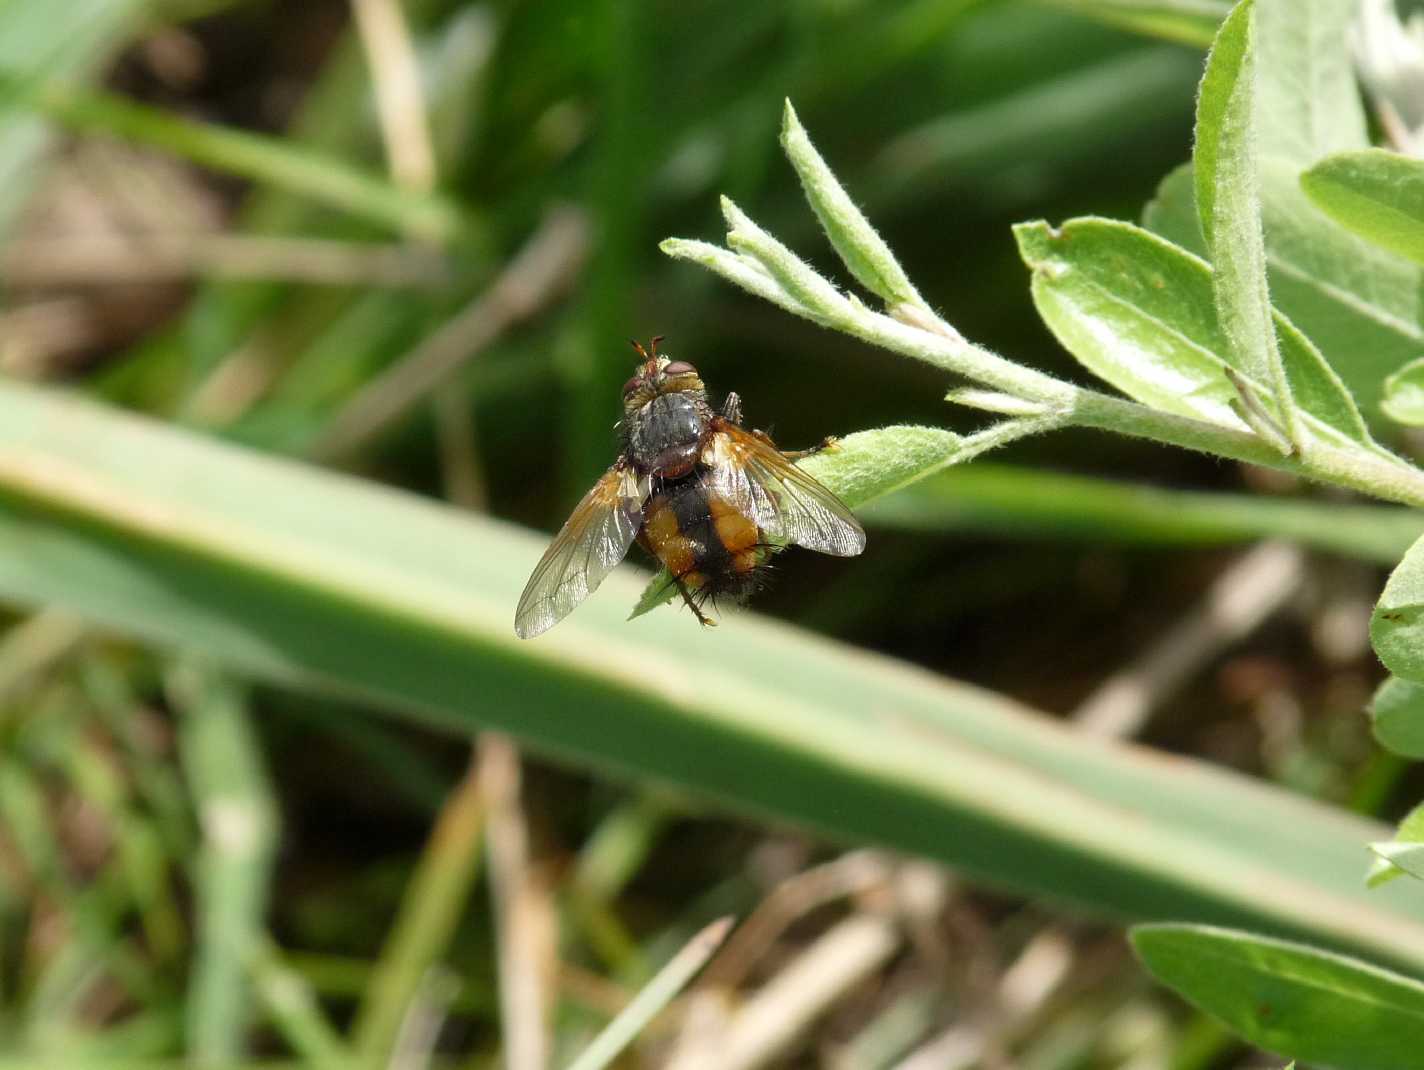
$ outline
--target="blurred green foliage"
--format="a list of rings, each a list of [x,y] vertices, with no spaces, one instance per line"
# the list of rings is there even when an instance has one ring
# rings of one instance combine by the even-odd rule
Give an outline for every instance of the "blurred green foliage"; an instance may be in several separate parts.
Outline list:
[[[750,420],[790,447],[890,423],[977,424],[943,402],[942,377],[784,316],[657,252],[664,236],[719,237],[718,192],[755,207],[758,220],[844,284],[776,144],[783,99],[792,98],[821,151],[902,259],[926,300],[975,340],[1067,377],[1080,373],[1036,319],[1010,223],[1093,213],[1135,220],[1162,176],[1187,158],[1203,48],[1226,4],[989,0],[660,0],[405,0],[437,165],[434,190],[403,189],[387,167],[368,57],[340,0],[5,0],[0,3],[0,235],[13,244],[76,226],[57,193],[80,175],[88,207],[116,227],[217,228],[269,255],[242,278],[196,268],[176,292],[65,288],[64,322],[88,327],[71,343],[14,314],[44,297],[7,277],[0,361],[132,409],[266,452],[309,454],[353,401],[484,296],[557,211],[578,212],[587,236],[561,248],[571,276],[497,331],[426,400],[334,460],[360,473],[548,530],[613,458],[617,391],[632,364],[624,337],[659,334],[719,392],[741,391]],[[98,633],[57,609],[16,616],[0,643],[0,1066],[220,1065],[273,1058],[326,1067],[430,1057],[439,1065],[494,1065],[501,1023],[492,902],[477,877],[486,817],[463,738],[365,717],[367,702],[240,685],[216,669]],[[1119,488],[1010,467],[947,476],[885,505],[875,551],[853,571],[792,557],[761,608],[1054,708],[1066,708],[1200,592],[1217,559],[1209,552],[1117,547],[1136,539],[1176,546],[1282,534],[1379,561],[1416,531],[1407,518],[1312,503],[1239,502],[1237,473],[1195,456],[1075,433],[1018,446],[1011,460],[1190,488],[1192,497],[1139,497],[1127,523]],[[552,895],[578,975],[559,988],[556,1035],[565,1061],[680,942],[717,912],[750,912],[764,890],[746,856],[766,831],[722,821],[688,799],[531,764],[529,793],[540,851],[573,874]],[[1251,752],[1227,708],[1194,723],[1213,690],[1188,696],[1161,743],[1235,759],[1317,795],[1389,798],[1402,770],[1361,757],[1366,729],[1310,728]],[[1026,1065],[1117,1065],[1112,1015],[1156,1014],[1158,1053],[1200,1046],[1202,1066],[1231,1043],[1210,1026],[1170,1021],[1118,958],[1119,970],[1023,1044]],[[386,248],[439,265],[437,285],[315,284],[259,243],[276,238]],[[1326,695],[1308,713],[1338,713],[1373,682],[1356,661],[1322,683],[1292,638],[1278,638],[1282,661]],[[1195,249],[1194,217],[1180,177],[1163,189],[1148,224]],[[876,1021],[884,1038],[954,1001],[928,983]],[[1377,332],[1380,367],[1414,343],[1359,301],[1343,300]],[[984,535],[1029,524],[1089,540],[1006,547]],[[1021,944],[1022,901],[985,897],[1004,947]],[[169,195],[154,160],[173,162],[202,210]],[[1348,329],[1324,330],[1297,318],[1326,351],[1352,344]],[[1356,565],[1333,563],[1321,582],[1358,583]],[[447,1023],[441,1043],[419,1034],[420,1013]],[[1389,304],[1416,296],[1405,283],[1370,298]],[[612,976],[614,997],[579,978]]]

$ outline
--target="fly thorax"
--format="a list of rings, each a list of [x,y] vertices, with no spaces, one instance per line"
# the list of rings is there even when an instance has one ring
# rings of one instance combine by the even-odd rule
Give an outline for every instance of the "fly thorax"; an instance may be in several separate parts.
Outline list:
[[[667,478],[675,478],[686,473],[696,462],[705,429],[705,419],[696,398],[686,393],[670,393],[657,396],[640,410],[629,422],[629,449],[635,463],[641,470]]]

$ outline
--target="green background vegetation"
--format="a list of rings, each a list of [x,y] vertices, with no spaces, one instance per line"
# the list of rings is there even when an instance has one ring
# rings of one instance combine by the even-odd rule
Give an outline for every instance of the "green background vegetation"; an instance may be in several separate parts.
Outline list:
[[[1325,355],[1367,353],[1340,372],[1373,429],[1397,446],[1383,379],[1420,355],[1421,323],[1311,301],[1316,275],[1286,275],[1310,229],[1271,229],[1295,202],[1271,194],[1275,165],[1295,175],[1336,144],[1292,145],[1288,98],[1263,96],[1283,135],[1262,146],[1263,263],[1218,264],[1215,299],[1204,266],[1124,228],[1088,221],[1061,232],[1016,222],[1096,215],[1140,222],[1202,254],[1187,172],[1203,56],[1229,3],[923,0],[744,3],[137,0],[0,2],[0,598],[0,1066],[565,1066],[693,935],[722,915],[748,919],[688,996],[644,1032],[625,1065],[663,1066],[697,1048],[688,1022],[711,1013],[720,1065],[965,1066],[1235,1066],[1291,1045],[1198,986],[1255,984],[1309,1020],[1316,1005],[1278,976],[1292,970],[1353,993],[1341,1014],[1381,1036],[1408,1036],[1419,986],[1284,945],[1182,926],[1138,929],[1140,961],[1247,1039],[1150,985],[1121,932],[1124,921],[1230,924],[1424,975],[1424,898],[1412,880],[1365,887],[1369,843],[1413,873],[1387,828],[1419,794],[1406,762],[1374,745],[1365,711],[1382,674],[1364,630],[1385,575],[1424,528],[1411,509],[1349,501],[1285,475],[1078,427],[1015,443],[993,459],[887,490],[954,457],[993,418],[943,401],[962,381],[787,315],[657,248],[666,236],[721,241],[723,193],[828,277],[849,284],[778,145],[785,99],[932,308],[974,342],[1085,387],[1098,374],[1140,401],[1199,417],[1230,410],[1219,362],[1190,365],[1201,391],[1162,390],[1140,365],[1075,360],[1057,341],[1092,314],[1059,267],[1123,278],[1149,259],[1212,317],[1167,324],[1207,350],[1268,324],[1263,285]],[[551,530],[614,456],[618,390],[633,364],[625,338],[656,335],[787,448],[847,435],[825,478],[864,510],[871,546],[853,562],[789,552],[756,606],[705,632],[675,607],[627,621],[647,577],[620,573],[547,637],[517,642],[512,607]],[[1286,539],[1290,578],[1245,624],[1216,612],[1264,538]],[[1399,629],[1379,733],[1403,754],[1418,745],[1412,633]],[[1312,171],[1312,194],[1395,234],[1351,158]],[[1141,718],[1106,729],[1091,713],[1105,681],[1156,665]],[[1219,165],[1197,173],[1232,220],[1259,209],[1235,173],[1227,89]],[[1300,403],[1364,430],[1343,387],[1312,371]],[[402,65],[392,9],[412,36],[421,92],[381,120]],[[1371,290],[1388,312],[1418,268],[1360,254],[1390,285]],[[1408,1047],[1346,1048],[1369,1066],[1408,1065]],[[1340,1064],[1322,1019],[1300,1056]],[[669,1000],[694,960],[681,959],[647,999]],[[1419,236],[1405,226],[1378,257],[1415,256]],[[1286,362],[1320,359],[1281,327]],[[1412,608],[1405,569],[1389,588]]]

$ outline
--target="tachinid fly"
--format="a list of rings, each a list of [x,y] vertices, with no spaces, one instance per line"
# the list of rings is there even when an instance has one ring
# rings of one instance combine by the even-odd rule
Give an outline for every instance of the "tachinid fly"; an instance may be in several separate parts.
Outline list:
[[[704,625],[714,623],[701,611],[704,603],[724,596],[740,600],[756,588],[759,574],[779,543],[789,543],[836,556],[857,556],[865,546],[865,533],[843,501],[799,468],[763,432],[742,428],[739,396],[730,393],[719,412],[710,406],[704,385],[693,365],[659,355],[657,337],[647,349],[633,342],[641,358],[636,373],[623,387],[622,451],[614,464],[579,503],[532,573],[516,610],[515,631],[525,639],[550,629],[591,593],[637,541],[667,569],[687,605]]]

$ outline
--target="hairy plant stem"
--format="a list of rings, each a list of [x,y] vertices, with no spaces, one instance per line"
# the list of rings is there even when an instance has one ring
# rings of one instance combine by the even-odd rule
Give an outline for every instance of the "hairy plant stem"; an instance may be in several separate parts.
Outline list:
[[[860,305],[855,314],[841,319],[837,326],[861,339],[926,362],[1004,392],[1067,414],[1065,424],[1097,428],[1209,453],[1296,474],[1313,481],[1341,485],[1383,499],[1424,507],[1424,471],[1364,450],[1344,450],[1313,442],[1303,457],[1286,457],[1274,444],[1255,434],[1154,409],[1145,405],[1070,384],[1007,359],[974,344],[903,323]]]
[[[670,239],[661,244],[667,254],[696,262],[793,313],[882,348],[928,363],[972,382],[1043,407],[1046,413],[1061,414],[1060,424],[1098,428],[1285,471],[1313,481],[1344,486],[1378,498],[1424,508],[1424,471],[1365,447],[1346,449],[1313,440],[1301,456],[1285,456],[1275,444],[1252,432],[1157,410],[1143,404],[1070,384],[969,342],[937,317],[916,316],[913,324],[873,310],[852,295],[844,295],[818,276],[811,282],[811,269],[744,218],[739,218],[741,254],[704,242]]]

